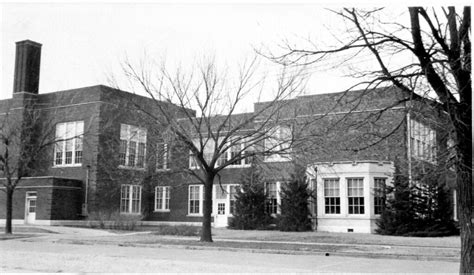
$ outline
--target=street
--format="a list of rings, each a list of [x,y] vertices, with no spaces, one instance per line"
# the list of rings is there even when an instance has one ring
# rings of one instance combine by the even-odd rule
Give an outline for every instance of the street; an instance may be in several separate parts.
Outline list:
[[[408,273],[457,273],[460,265],[454,262],[419,261],[390,259],[376,259],[330,256],[270,254],[212,250],[196,250],[167,247],[127,247],[115,245],[90,245],[55,242],[38,242],[36,238],[16,239],[0,241],[0,272],[108,272],[112,273],[125,272],[225,272],[273,272],[277,273],[300,272],[349,272],[362,273],[366,272],[377,273],[397,272]]]

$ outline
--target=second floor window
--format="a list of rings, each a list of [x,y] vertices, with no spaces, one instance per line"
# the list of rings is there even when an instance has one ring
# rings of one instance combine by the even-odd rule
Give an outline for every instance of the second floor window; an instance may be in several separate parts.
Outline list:
[[[132,125],[121,124],[120,133],[120,146],[119,157],[120,165],[128,167],[143,168],[145,167],[146,149],[146,138],[147,134],[146,129],[137,127]]]
[[[420,159],[436,163],[437,153],[436,132],[431,128],[424,124],[414,120],[410,120],[410,142],[411,152],[412,156]]]
[[[264,141],[264,151],[270,153],[275,152],[266,156],[265,157],[265,161],[287,161],[291,160],[291,150],[292,132],[290,127],[286,126],[276,126],[268,131],[268,137]]]
[[[156,166],[157,170],[167,170],[169,169],[169,165],[170,153],[169,147],[167,143],[158,143],[157,146],[157,161]]]
[[[251,158],[245,158],[243,157],[253,151],[253,147],[248,145],[245,138],[234,137],[227,145],[229,149],[225,152],[221,152],[215,164],[218,166],[224,165],[228,161],[234,160],[226,167],[245,167],[251,165]],[[215,154],[217,154],[215,146],[215,141],[208,139],[203,149],[203,154],[205,161],[209,164]],[[192,153],[190,153],[189,166],[192,169],[200,168],[195,157]],[[199,149],[199,141],[195,139],[194,143]]]
[[[83,149],[83,137],[84,125],[83,121],[73,121],[75,122],[58,123],[56,126],[56,142],[54,148],[54,165],[58,166],[77,165],[82,163]]]

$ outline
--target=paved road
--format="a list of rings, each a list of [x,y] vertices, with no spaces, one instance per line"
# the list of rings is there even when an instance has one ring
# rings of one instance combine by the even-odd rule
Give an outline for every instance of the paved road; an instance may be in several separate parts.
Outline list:
[[[191,250],[175,248],[164,248],[126,247],[111,245],[95,245],[69,244],[57,242],[39,242],[32,238],[0,241],[0,273],[5,272],[106,272],[110,273],[123,272],[275,272],[279,273],[296,272],[369,272],[383,273],[390,272],[417,273],[423,272],[436,273],[454,273],[458,271],[459,264],[450,262],[417,261],[405,260],[353,258],[349,257],[302,255],[286,255],[209,250]]]

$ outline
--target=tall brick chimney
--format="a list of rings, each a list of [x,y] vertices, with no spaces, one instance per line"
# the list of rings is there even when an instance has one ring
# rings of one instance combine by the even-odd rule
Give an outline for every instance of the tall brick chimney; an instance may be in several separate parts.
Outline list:
[[[40,69],[41,49],[42,45],[36,42],[29,40],[25,40],[16,42],[16,54],[15,65],[14,86],[13,93],[27,92],[29,93],[38,94]]]

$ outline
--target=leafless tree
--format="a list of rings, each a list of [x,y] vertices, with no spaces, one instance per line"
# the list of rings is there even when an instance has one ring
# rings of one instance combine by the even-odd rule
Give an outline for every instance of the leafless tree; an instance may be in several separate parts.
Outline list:
[[[332,12],[340,17],[346,24],[346,31],[334,35],[338,38],[339,44],[332,47],[320,47],[314,40],[310,48],[300,47],[287,43],[283,54],[271,55],[273,60],[286,65],[316,65],[331,59],[335,62],[340,61],[342,65],[349,65],[352,69],[357,67],[356,61],[362,56],[371,58],[378,67],[360,69],[352,75],[362,79],[355,87],[363,87],[367,89],[390,84],[410,94],[421,96],[438,102],[449,118],[453,133],[451,138],[454,142],[457,198],[459,209],[459,221],[461,232],[461,258],[460,273],[473,273],[472,212],[472,108],[471,95],[472,91],[471,80],[471,18],[470,7],[464,7],[460,13],[455,7],[435,8],[409,7],[406,24],[388,20],[383,8],[366,11],[349,8]]]
[[[33,106],[27,106],[23,108],[12,109],[0,115],[0,175],[6,179],[2,183],[3,187],[2,189],[6,194],[6,219],[5,234],[12,234],[12,210],[13,196],[15,189],[24,177],[31,176],[38,168],[38,164],[44,157],[44,151],[55,143],[54,129],[53,125],[47,123],[39,110],[35,110]]]
[[[289,131],[277,138],[273,135],[284,122],[280,118],[280,111],[285,104],[285,100],[300,93],[304,87],[304,81],[295,73],[290,74],[285,70],[279,73],[278,78],[272,89],[266,87],[265,76],[259,77],[257,71],[258,63],[256,58],[241,66],[235,78],[220,72],[213,61],[198,66],[194,73],[187,73],[181,68],[172,73],[163,64],[151,69],[141,63],[138,67],[128,61],[124,62],[123,69],[128,79],[140,86],[148,96],[156,100],[155,108],[159,110],[158,115],[142,108],[142,111],[152,117],[158,129],[165,125],[168,133],[191,155],[190,164],[186,171],[204,185],[204,195],[202,229],[200,241],[212,243],[211,228],[212,196],[213,185],[220,182],[220,174],[223,169],[235,163],[247,163],[254,157],[262,157],[278,154],[287,154],[290,150],[293,136]],[[266,103],[261,105],[259,109],[248,113],[238,113],[244,108],[267,97]],[[189,111],[179,114],[170,111],[162,102],[169,102]],[[263,143],[270,138],[272,142]],[[196,110],[197,117],[191,110]]]

